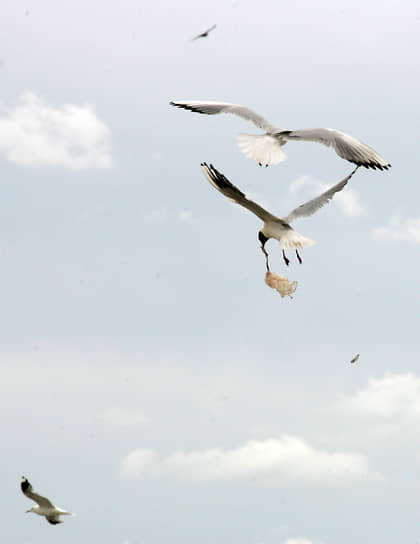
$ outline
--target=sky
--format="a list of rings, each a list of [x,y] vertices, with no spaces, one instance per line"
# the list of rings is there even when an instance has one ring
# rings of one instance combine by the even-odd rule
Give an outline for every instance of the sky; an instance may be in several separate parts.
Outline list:
[[[420,259],[420,186],[417,179],[420,13],[418,1],[276,1],[146,2],[18,1],[4,5],[0,22],[0,298],[0,415],[1,425],[0,500],[2,541],[12,544],[86,543],[119,544],[384,544],[419,542],[418,499],[420,488],[420,380],[418,327]],[[343,192],[315,215],[294,225],[300,233],[318,242],[285,267],[277,241],[267,242],[272,270],[299,283],[293,298],[284,298],[264,284],[265,264],[257,239],[260,221],[216,192],[201,173],[200,162],[210,162],[238,187],[277,215],[284,215],[349,174],[353,166],[325,147],[311,143],[287,143],[287,161],[263,170],[241,153],[236,144],[237,132],[260,133],[256,127],[234,116],[204,116],[170,107],[170,100],[212,100],[245,104],[281,128],[335,127],[369,144],[393,165],[388,172],[359,169]],[[76,514],[55,527],[25,510],[34,505],[18,488],[22,475],[57,505]],[[218,26],[206,39],[190,40],[214,24]]]

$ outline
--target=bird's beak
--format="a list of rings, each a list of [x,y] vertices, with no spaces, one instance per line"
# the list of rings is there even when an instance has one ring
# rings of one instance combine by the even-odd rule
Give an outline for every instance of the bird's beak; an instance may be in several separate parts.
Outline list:
[[[26,510],[25,514],[26,513],[30,513],[32,511],[30,510]]]

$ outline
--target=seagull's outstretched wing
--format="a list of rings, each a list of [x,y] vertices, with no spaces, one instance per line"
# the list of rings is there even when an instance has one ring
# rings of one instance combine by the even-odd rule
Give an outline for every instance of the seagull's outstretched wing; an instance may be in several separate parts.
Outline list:
[[[301,205],[292,211],[287,217],[283,218],[287,223],[290,223],[296,219],[311,216],[333,198],[335,194],[343,189],[349,180],[357,170],[359,167],[358,165],[352,172],[341,181],[324,192],[320,195]]]
[[[353,137],[337,130],[326,128],[310,128],[290,131],[288,130],[278,132],[277,134],[289,140],[297,140],[317,142],[327,146],[332,146],[340,157],[357,165],[372,169],[387,170],[391,165],[380,155],[372,148]]]
[[[48,499],[33,492],[32,486],[28,480],[24,477],[22,477],[21,485],[21,489],[24,495],[28,498],[36,502],[39,506],[46,507],[55,508],[52,502]]]
[[[204,173],[209,182],[225,196],[235,203],[244,207],[256,215],[265,222],[271,220],[278,221],[282,221],[267,211],[259,205],[246,197],[247,196],[231,183],[227,178],[211,165],[210,166],[203,162],[201,166]]]
[[[213,31],[216,27],[217,26],[215,23],[213,26],[196,36],[190,41],[192,41],[196,40],[200,38],[207,37],[209,33]]]
[[[244,106],[229,103],[205,101],[171,101],[170,104],[177,107],[199,113],[211,115],[222,113],[231,113],[251,122],[259,128],[270,133],[275,132],[279,132],[279,129],[275,127],[255,112]]]

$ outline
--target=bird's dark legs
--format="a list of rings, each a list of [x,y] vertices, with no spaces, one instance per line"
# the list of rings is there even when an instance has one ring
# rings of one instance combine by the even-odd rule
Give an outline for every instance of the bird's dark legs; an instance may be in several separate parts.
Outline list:
[[[263,245],[261,245],[261,249],[265,256],[266,262],[266,268],[269,273],[270,270],[268,258],[268,254]]]
[[[302,260],[299,254],[297,249],[296,248],[296,253],[299,263],[302,264]]]
[[[284,261],[287,266],[289,266],[290,261],[286,256],[283,248],[282,252]]]

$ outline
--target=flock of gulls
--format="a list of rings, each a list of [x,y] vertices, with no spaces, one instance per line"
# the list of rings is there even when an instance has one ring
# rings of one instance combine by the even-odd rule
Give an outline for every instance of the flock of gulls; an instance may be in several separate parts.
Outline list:
[[[343,189],[360,166],[369,169],[387,170],[392,165],[372,148],[346,133],[331,128],[308,128],[293,130],[276,127],[252,110],[244,106],[225,102],[203,101],[191,101],[170,101],[171,105],[197,113],[211,115],[222,113],[231,113],[251,122],[265,133],[261,134],[239,134],[237,138],[239,148],[247,158],[254,159],[261,167],[282,163],[287,157],[282,147],[289,141],[306,141],[320,143],[335,150],[338,156],[356,165],[350,174],[318,196],[300,205],[283,218],[274,215],[250,199],[211,164],[204,162],[201,165],[205,177],[224,196],[255,214],[264,223],[257,235],[266,260],[267,273],[271,272],[265,244],[271,238],[278,240],[285,264],[289,265],[290,261],[284,250],[295,250],[297,261],[303,262],[298,250],[316,244],[314,241],[296,232],[290,225],[294,220],[311,216],[331,200],[335,194]],[[26,497],[34,501],[38,505],[25,511],[45,517],[49,524],[56,525],[62,523],[60,516],[73,514],[54,505],[49,499],[34,492],[32,486],[26,477],[21,477],[21,490]],[[217,27],[214,25],[195,37],[191,41],[206,37]],[[361,355],[357,353],[349,363],[355,363]]]
[[[288,266],[290,262],[284,250],[295,250],[298,261],[302,263],[299,249],[315,245],[314,241],[296,232],[289,224],[294,220],[312,215],[332,199],[336,193],[342,190],[360,166],[370,169],[387,170],[391,165],[378,153],[372,148],[346,133],[331,128],[308,128],[293,130],[276,127],[252,110],[244,106],[225,102],[193,101],[171,101],[170,105],[197,113],[211,115],[222,113],[231,113],[251,122],[265,132],[257,135],[238,134],[238,146],[245,156],[267,167],[284,161],[286,157],[283,147],[288,141],[306,141],[320,143],[335,150],[338,156],[356,165],[355,169],[342,180],[318,196],[296,208],[285,217],[281,218],[270,213],[257,203],[251,200],[212,165],[201,163],[204,174],[210,183],[227,198],[252,212],[263,221],[263,226],[258,233],[261,249],[265,255],[267,272],[270,271],[267,252],[265,248],[266,242],[271,238],[278,240],[282,251],[284,261]]]

